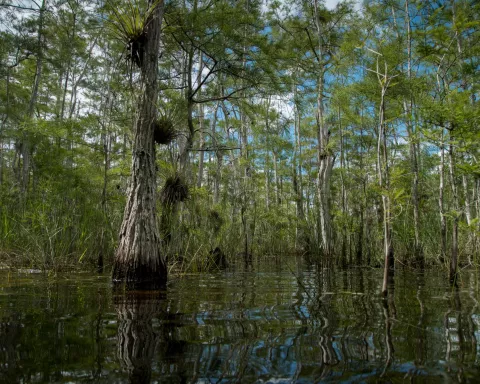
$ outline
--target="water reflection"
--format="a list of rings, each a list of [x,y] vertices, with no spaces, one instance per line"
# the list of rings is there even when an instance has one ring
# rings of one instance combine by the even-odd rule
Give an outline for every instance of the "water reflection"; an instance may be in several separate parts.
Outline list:
[[[391,281],[390,286],[387,293],[387,297],[382,300],[383,310],[383,314],[385,321],[385,334],[386,356],[385,366],[380,377],[384,377],[393,362],[395,349],[394,348],[392,334],[392,324],[395,319],[396,321],[396,312],[394,296],[394,288],[393,281]]]
[[[448,368],[448,372],[452,372],[452,369],[456,371],[456,375],[459,382],[464,382],[463,378],[464,346],[464,337],[462,323],[461,302],[459,289],[456,285],[452,287],[453,292],[449,298],[450,305],[445,314],[445,328],[446,350],[445,360]]]
[[[16,351],[16,345],[18,345],[21,333],[19,314],[15,313],[10,316],[0,318],[0,344],[2,347],[0,351],[0,378],[4,378],[6,382],[15,382],[17,370],[20,368],[18,362]]]
[[[130,383],[150,383],[152,371],[152,362],[157,344],[160,339],[160,335],[154,331],[152,322],[155,316],[165,312],[165,295],[157,291],[149,292],[140,292],[133,291],[122,294],[114,295],[114,304],[118,317],[117,355],[124,372],[127,372]]]
[[[256,272],[222,272],[200,275],[188,275],[172,279],[166,292],[118,295],[112,293],[108,277],[70,276],[53,280],[19,275],[9,282],[0,278],[0,382],[22,382],[175,383],[338,382],[393,382],[407,380],[415,382],[474,382],[478,376],[480,323],[479,293],[476,274],[463,272],[458,288],[452,288],[441,274],[400,271],[395,275],[395,287],[390,287],[387,297],[381,296],[382,270],[360,270],[338,271],[325,268],[304,268],[301,263],[293,263],[287,267],[263,272],[260,265],[256,265]]]

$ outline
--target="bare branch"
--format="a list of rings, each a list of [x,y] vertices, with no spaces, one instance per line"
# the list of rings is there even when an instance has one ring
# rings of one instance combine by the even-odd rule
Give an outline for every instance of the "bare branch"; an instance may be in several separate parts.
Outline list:
[[[6,7],[13,8],[21,10],[32,11],[38,12],[41,10],[39,9],[32,8],[30,7],[26,7],[18,5],[8,4],[4,2],[2,2],[1,4],[0,2],[0,7]]]
[[[235,90],[224,96],[216,97],[209,98],[200,100],[193,99],[191,100],[195,103],[205,103],[213,101],[221,101],[229,99],[231,99],[234,94],[241,91],[250,88],[248,87],[243,87],[236,90]]]

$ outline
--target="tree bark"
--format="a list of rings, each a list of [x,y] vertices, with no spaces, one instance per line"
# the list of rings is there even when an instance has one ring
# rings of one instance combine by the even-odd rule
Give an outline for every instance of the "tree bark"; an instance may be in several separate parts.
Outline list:
[[[4,154],[3,133],[5,129],[7,121],[10,114],[10,74],[11,68],[9,67],[7,68],[6,85],[6,98],[5,113],[0,126],[0,188],[3,184],[3,179],[4,169],[3,160]]]
[[[149,2],[150,6],[156,7],[147,20],[145,25],[147,39],[144,49],[144,60],[141,68],[141,76],[142,92],[139,102],[139,108],[134,128],[134,144],[133,148],[131,177],[129,183],[127,202],[121,227],[119,243],[114,263],[113,280],[134,288],[157,288],[165,285],[167,278],[166,258],[160,253],[160,239],[156,214],[156,186],[155,145],[153,136],[154,122],[157,116],[156,103],[158,96],[157,76],[160,35],[164,6],[164,2],[155,3]]]
[[[440,156],[439,175],[440,179],[439,184],[439,210],[441,226],[441,260],[443,263],[446,259],[447,239],[447,228],[445,215],[444,202],[444,167],[445,157],[444,152],[445,154],[443,139],[443,131],[442,133],[442,141],[440,151]]]
[[[221,171],[222,161],[223,155],[221,151],[217,148],[215,152],[216,162],[216,168],[215,175],[213,183],[214,183],[214,192],[213,201],[216,205],[219,201],[220,189],[221,175]],[[218,101],[215,107],[211,124],[212,138],[216,147],[218,147],[216,136],[217,115],[220,104]]]
[[[346,163],[344,145],[344,135],[342,123],[341,118],[341,111],[339,106],[337,112],[338,123],[340,134],[340,167],[341,191],[342,219],[343,223],[342,228],[342,241],[341,262],[345,266],[347,265],[346,252],[349,239],[347,227],[348,208],[347,195],[347,189],[345,181]],[[351,255],[349,262],[351,265]]]
[[[103,114],[101,123],[102,129],[101,138],[103,149],[104,160],[103,179],[101,206],[103,218],[103,225],[100,237],[100,248],[97,261],[97,273],[103,273],[104,269],[104,260],[107,253],[107,227],[108,219],[107,198],[108,176],[108,172],[110,168],[110,154],[111,148],[110,125],[110,116],[113,104],[113,97],[112,97],[110,84],[111,78],[109,77],[106,79],[108,83],[107,94],[103,103]]]
[[[323,42],[325,31],[322,24],[318,0],[315,0],[315,23],[317,31],[318,45],[318,54],[319,74],[317,88],[317,109],[316,114],[318,149],[317,147],[318,167],[317,191],[319,204],[319,220],[322,252],[328,259],[332,256],[334,247],[333,244],[333,235],[331,226],[330,205],[330,177],[334,162],[334,158],[329,147],[330,133],[325,122],[325,115],[324,95],[326,64],[324,58],[324,42]]]
[[[386,295],[388,291],[388,284],[393,281],[394,267],[394,254],[392,240],[391,217],[391,205],[389,193],[389,174],[386,124],[385,119],[385,97],[389,82],[390,81],[387,75],[387,68],[385,65],[385,72],[381,77],[379,74],[379,81],[381,85],[381,97],[379,115],[379,128],[378,133],[377,156],[379,182],[379,186],[382,191],[383,219],[384,243],[384,273],[382,289],[382,293]],[[377,71],[378,73],[378,64]]]
[[[296,220],[295,243],[295,250],[304,249],[306,245],[306,241],[305,237],[304,228],[305,215],[303,205],[302,171],[301,162],[301,152],[300,129],[300,114],[298,106],[297,93],[297,84],[293,84],[294,102],[294,127],[295,141],[292,168],[293,166],[293,186],[295,195],[296,207],[296,214],[297,220]]]
[[[204,107],[201,102],[198,107],[199,117],[199,125],[200,145],[200,149],[203,149],[204,145]],[[197,181],[197,187],[200,188],[202,184],[204,169],[204,159],[205,151],[199,151],[199,161]],[[197,78],[197,87],[201,83],[203,67],[203,55],[200,51],[199,56],[199,70]],[[198,90],[198,95],[201,96],[201,89]]]
[[[300,125],[301,121],[300,112],[296,98],[297,98],[297,86],[295,83],[294,88],[294,114],[295,136],[294,157],[294,161],[295,173],[297,176],[297,188],[296,192],[297,196],[297,212],[299,220],[305,220],[305,214],[303,206],[303,191],[302,168],[301,159],[302,151],[300,129]]]
[[[281,200],[280,197],[279,185],[278,168],[278,161],[277,157],[276,152],[274,149],[272,152],[273,156],[274,174],[274,187],[275,199],[275,203],[278,205],[276,206],[280,205]]]
[[[449,165],[450,179],[452,191],[452,198],[453,202],[454,214],[452,226],[452,246],[450,264],[449,279],[451,284],[456,285],[457,283],[456,281],[458,265],[458,227],[460,215],[460,205],[458,199],[458,190],[456,181],[455,168],[455,157],[454,148],[452,144],[450,144],[449,153]],[[453,137],[450,136],[450,141],[453,142]]]
[[[459,58],[458,62],[459,70],[461,74],[462,82],[461,88],[466,91],[471,87],[469,80],[462,67],[465,61],[463,38],[462,37],[462,31],[457,26],[458,24],[457,5],[455,1],[451,1],[452,9],[452,25],[455,30],[455,35],[457,46],[457,51]],[[471,207],[472,204],[469,191],[467,175],[463,175],[462,179],[462,183],[464,190],[464,196],[465,214],[468,226],[470,226],[473,218]],[[469,239],[468,243],[471,244],[472,249],[467,250],[469,263],[473,264],[472,256],[476,251],[476,236],[475,232],[469,231],[468,237]],[[474,105],[475,101],[474,95],[470,100],[471,104]]]

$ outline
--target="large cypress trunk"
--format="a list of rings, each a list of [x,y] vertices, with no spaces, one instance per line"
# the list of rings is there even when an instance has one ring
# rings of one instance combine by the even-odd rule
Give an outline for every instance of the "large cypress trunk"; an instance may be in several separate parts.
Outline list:
[[[157,80],[160,32],[164,7],[164,2],[160,1],[147,20],[145,28],[146,40],[143,53],[143,59],[140,63],[142,89],[134,129],[134,144],[132,156],[132,163],[131,176],[129,183],[127,202],[119,237],[119,244],[114,261],[113,276],[114,282],[125,283],[132,288],[158,288],[165,285],[167,277],[166,261],[160,251],[160,239],[156,216],[156,181],[154,131],[154,123],[157,117],[156,103],[158,96]]]

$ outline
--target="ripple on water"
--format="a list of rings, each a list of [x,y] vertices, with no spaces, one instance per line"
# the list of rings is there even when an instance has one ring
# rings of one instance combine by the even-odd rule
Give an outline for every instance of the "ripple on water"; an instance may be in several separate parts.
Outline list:
[[[132,381],[216,383],[254,383],[366,382],[406,380],[428,382],[465,380],[474,382],[478,374],[480,323],[479,297],[476,282],[478,277],[472,272],[463,272],[460,288],[455,290],[448,286],[443,275],[433,271],[418,275],[410,271],[397,273],[394,294],[386,300],[380,296],[381,270],[360,270],[342,271],[309,269],[298,265],[281,271],[229,272],[171,277],[166,293],[155,295],[131,295],[123,299],[113,295],[108,277],[92,277],[85,274],[51,277],[40,274],[0,274],[0,382],[62,382],[66,381],[125,382]]]

